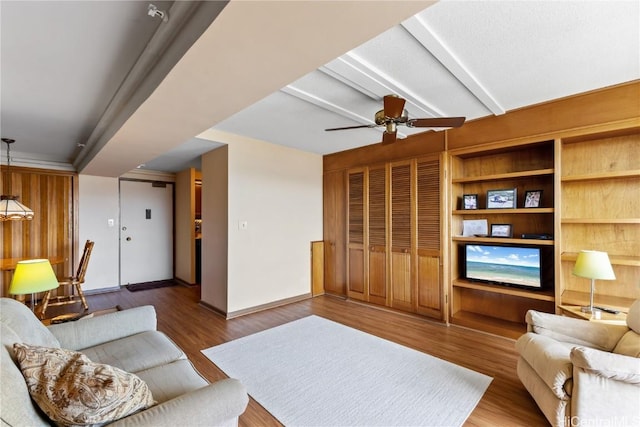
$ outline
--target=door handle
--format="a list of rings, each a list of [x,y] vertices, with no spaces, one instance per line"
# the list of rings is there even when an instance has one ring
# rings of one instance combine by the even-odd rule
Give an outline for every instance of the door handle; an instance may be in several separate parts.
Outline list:
[[[132,240],[131,237],[126,237],[126,241],[131,241]]]

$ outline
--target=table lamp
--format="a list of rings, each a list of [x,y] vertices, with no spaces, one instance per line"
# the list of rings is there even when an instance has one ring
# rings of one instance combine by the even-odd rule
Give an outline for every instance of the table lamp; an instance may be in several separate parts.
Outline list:
[[[31,294],[31,310],[34,311],[34,307],[35,293],[42,292],[56,288],[60,285],[48,259],[33,259],[27,260],[19,261],[16,266],[9,289],[9,294],[18,295]]]
[[[582,307],[581,312],[592,313],[599,310],[593,304],[596,279],[607,280],[615,280],[615,276],[607,253],[598,251],[587,250],[583,250],[578,253],[575,265],[572,273],[577,276],[591,279],[590,302],[589,306]]]

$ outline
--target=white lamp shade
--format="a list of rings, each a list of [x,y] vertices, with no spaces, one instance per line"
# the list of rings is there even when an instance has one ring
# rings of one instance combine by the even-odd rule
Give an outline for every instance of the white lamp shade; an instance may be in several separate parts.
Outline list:
[[[19,202],[15,196],[5,196],[3,195],[0,201],[0,221],[15,220],[31,220],[34,216],[34,212],[30,209]]]
[[[579,253],[572,273],[577,276],[591,279],[608,280],[616,280],[607,252],[584,250]]]
[[[19,261],[14,272],[9,289],[9,294],[29,294],[41,292],[57,288],[59,284],[55,274],[48,259],[34,259],[30,260]]]

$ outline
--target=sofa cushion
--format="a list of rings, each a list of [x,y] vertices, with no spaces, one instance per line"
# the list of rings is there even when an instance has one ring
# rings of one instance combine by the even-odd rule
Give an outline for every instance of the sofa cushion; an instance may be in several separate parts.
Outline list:
[[[141,371],[136,373],[149,387],[155,399],[159,404],[184,394],[198,389],[208,385],[208,382],[195,370],[190,361],[186,359],[182,359],[171,363]]]
[[[614,349],[612,353],[620,354],[637,358],[640,357],[640,334],[639,334],[632,330],[629,330],[620,340]]]
[[[154,404],[153,397],[146,384],[137,376],[108,365],[93,363],[83,354],[69,350],[28,345],[17,343],[13,345],[15,354],[32,398],[51,420],[60,425],[93,424],[113,421],[150,406]]]
[[[573,374],[573,367],[570,360],[570,355],[571,349],[574,345],[566,343],[562,343],[548,337],[529,332],[521,336],[516,342],[516,348],[520,355],[530,366],[559,399],[567,399],[572,393],[571,387],[572,383],[570,380]]]
[[[57,339],[40,321],[28,307],[21,303],[10,298],[2,298],[0,301],[0,311],[2,314],[2,325],[9,328],[19,337],[19,341],[28,343],[32,345],[37,345],[47,347],[59,347],[60,345]]]
[[[549,337],[561,342],[570,343],[581,346],[599,349],[605,351],[612,351],[616,344],[620,339],[628,330],[627,325],[615,325],[592,322],[586,322],[581,319],[576,319],[552,314],[529,310],[526,315],[526,322],[530,326],[532,331],[540,335]]]
[[[136,373],[140,371],[169,363],[186,357],[183,351],[164,334],[158,331],[147,331],[92,347],[79,350],[91,360],[111,365],[126,371]]]
[[[640,300],[636,300],[631,306],[628,312],[627,317],[627,323],[628,327],[638,334],[640,334]]]

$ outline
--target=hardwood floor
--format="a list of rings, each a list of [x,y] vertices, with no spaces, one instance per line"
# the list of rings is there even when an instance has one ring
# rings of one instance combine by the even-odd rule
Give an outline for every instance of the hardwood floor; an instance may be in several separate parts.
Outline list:
[[[321,316],[491,376],[493,381],[478,405],[466,422],[464,426],[546,426],[548,423],[516,375],[516,353],[513,340],[490,335],[455,326],[449,326],[402,314],[383,310],[329,296],[321,296],[229,320],[199,305],[199,287],[174,286],[165,288],[136,292],[122,291],[87,296],[91,311],[109,308],[119,305],[124,309],[147,304],[155,305],[158,316],[158,329],[166,333],[183,349],[197,369],[211,382],[224,378],[225,374],[201,354],[200,350],[313,314]],[[254,401],[250,400],[249,406],[240,419],[240,426],[279,426],[279,422]]]

